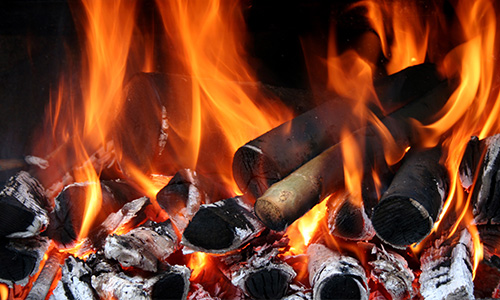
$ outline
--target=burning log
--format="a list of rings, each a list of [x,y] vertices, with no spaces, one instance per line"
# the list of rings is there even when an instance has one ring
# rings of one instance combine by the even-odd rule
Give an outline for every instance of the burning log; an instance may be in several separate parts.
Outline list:
[[[308,249],[307,254],[309,258],[308,266],[309,274],[309,281],[313,289],[313,300],[326,299],[359,299],[368,300],[368,284],[365,272],[360,263],[352,257],[341,255],[320,244],[311,244]]]
[[[393,300],[413,299],[416,293],[412,285],[415,277],[411,269],[409,269],[407,261],[403,257],[396,253],[384,251],[386,250],[374,247],[373,251],[376,251],[377,259],[369,263],[373,268],[371,272],[371,279],[378,283],[380,283]]]
[[[71,246],[78,238],[82,223],[91,188],[96,188],[97,183],[86,182],[84,183],[77,183],[66,186],[55,199],[55,207],[51,217],[52,222],[48,230],[49,236],[62,246]],[[100,189],[102,193],[102,202],[98,214],[93,222],[92,229],[102,223],[108,216],[108,215],[117,211],[127,203],[142,196],[133,188],[121,181],[102,181],[100,184]]]
[[[253,213],[251,208],[245,203],[241,197],[235,197],[219,201],[212,204],[208,204],[202,205],[189,224],[184,231],[182,239],[182,244],[194,250],[212,253],[225,253],[239,248],[247,242],[262,232],[265,228]]]
[[[179,245],[177,236],[170,220],[161,223],[157,223],[150,221],[122,235],[111,235],[107,237],[104,247],[105,256],[109,259],[115,259],[124,267],[136,267],[146,271],[156,272],[158,269],[158,262],[165,262],[170,255],[178,249]]]
[[[354,119],[344,117],[352,114],[352,108],[345,99],[335,99],[327,102],[277,127],[239,148],[233,157],[233,175],[236,182],[242,191],[258,198],[273,184],[284,178],[305,163],[318,155],[323,151],[340,141],[341,130],[348,128],[359,128]],[[422,96],[428,91],[436,87],[442,80],[437,74],[434,66],[426,65],[411,67],[393,75],[381,82],[378,92],[386,114]],[[379,108],[372,109],[382,116]]]
[[[474,299],[473,290],[472,265],[471,261],[473,253],[471,234],[465,229],[459,235],[452,238],[443,237],[435,242],[435,245],[424,252],[420,259],[422,272],[419,279],[420,285],[420,291],[422,295],[426,300],[445,299]]]
[[[92,285],[102,299],[132,300],[168,299],[186,299],[189,288],[189,282],[190,272],[188,268],[184,266],[176,266],[170,266],[170,269],[158,275],[147,279],[139,276],[129,276],[122,272],[105,272],[96,276],[92,276]]]
[[[330,197],[327,203],[327,215],[328,227],[332,235],[349,240],[370,240],[375,234],[370,218],[366,214],[364,206],[360,204],[353,203],[349,194],[344,193],[340,193],[340,195],[337,194]]]
[[[473,210],[474,220],[476,224],[484,224],[489,223],[496,224],[500,224],[500,178],[499,174],[500,166],[500,133],[482,140],[480,140],[476,137],[472,137],[468,144],[467,148],[462,161],[460,170],[462,185],[468,189],[473,189],[471,199],[473,206]],[[475,184],[474,183],[474,178],[477,178]]]
[[[40,263],[43,259],[44,255],[48,249],[50,243],[48,238],[38,236],[28,239],[14,239],[10,240],[2,239],[0,241],[0,282],[5,283],[11,286],[14,284],[23,285],[27,284],[30,276],[34,275],[38,271]]]
[[[230,197],[230,196],[223,186],[218,184],[210,179],[195,171],[188,169],[183,169],[178,171],[165,187],[158,192],[156,199],[161,208],[165,210],[171,218],[172,222],[180,232],[183,232],[194,215],[199,209],[201,204],[207,204]]]
[[[324,151],[279,182],[270,187],[255,203],[255,211],[260,220],[268,227],[275,230],[283,230],[328,195],[344,188],[344,174],[342,164],[342,147],[341,142]],[[425,124],[432,121],[436,116],[443,104],[447,101],[452,89],[449,83],[440,85],[418,101],[413,102],[398,110],[382,120],[383,125],[392,136],[394,140],[393,154],[403,155],[405,149],[411,145],[418,145],[421,137],[415,133],[415,120]],[[372,166],[385,166],[384,146],[388,143],[379,134],[376,125],[371,125],[353,132],[353,137],[358,143],[366,145],[364,167],[367,171]]]
[[[446,168],[440,164],[441,151],[438,147],[429,150],[412,152],[407,155],[389,187],[374,210],[372,218],[373,225],[378,236],[385,242],[395,247],[404,247],[422,240],[430,233],[438,217],[446,198],[449,182]]]
[[[0,236],[15,238],[25,238],[35,236],[46,228],[49,222],[47,210],[49,203],[45,195],[44,189],[39,182],[27,172],[21,171],[9,179],[5,186],[0,193]]]
[[[91,279],[92,271],[88,265],[81,259],[69,256],[62,267],[62,276],[57,286],[54,290],[50,300],[97,300],[99,299],[95,293],[94,289],[92,287],[90,279]]]
[[[38,277],[34,283],[29,293],[26,298],[26,300],[34,300],[45,299],[48,293],[56,275],[60,269],[64,254],[57,251],[53,251],[49,256],[43,268]]]

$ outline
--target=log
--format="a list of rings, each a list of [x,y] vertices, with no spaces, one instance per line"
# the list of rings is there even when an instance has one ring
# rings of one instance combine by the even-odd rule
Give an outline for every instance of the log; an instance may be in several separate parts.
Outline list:
[[[102,299],[130,300],[171,299],[176,299],[183,300],[187,298],[187,294],[189,290],[189,278],[191,273],[186,266],[171,266],[170,269],[160,274],[149,278],[145,278],[138,276],[129,276],[122,272],[107,272],[92,276],[92,285]]]
[[[69,256],[65,261],[62,267],[62,273],[61,278],[53,292],[49,300],[99,300],[90,282],[92,271],[88,265],[81,259]]]
[[[187,247],[194,250],[211,253],[225,253],[239,248],[262,232],[265,228],[253,213],[251,207],[248,206],[240,196],[226,199],[210,204],[202,205],[185,230],[182,237],[182,244]]]
[[[330,197],[327,203],[327,220],[330,233],[334,236],[349,240],[370,240],[375,234],[371,221],[365,211],[364,205],[361,203],[357,204],[352,201],[350,193],[337,193]]]
[[[66,186],[55,199],[55,207],[51,215],[51,224],[48,229],[48,235],[61,247],[70,247],[74,245],[78,238],[84,216],[85,209],[90,189],[94,187],[98,183],[87,182],[82,183],[76,183]],[[129,185],[121,181],[100,181],[100,189],[102,193],[102,203],[99,209],[98,213],[90,227],[92,231],[107,218],[112,213],[116,212],[127,203],[142,196],[142,195]]]
[[[161,208],[167,212],[176,228],[182,233],[194,215],[199,209],[201,204],[207,204],[215,202],[219,200],[229,198],[230,195],[223,185],[214,181],[200,173],[189,169],[180,169],[174,176],[165,187],[158,192],[156,199]]]
[[[39,181],[24,171],[20,171],[9,179],[4,187],[0,192],[0,236],[14,238],[23,238],[32,237],[45,230],[49,223],[48,210],[50,206],[44,190]]]
[[[462,160],[460,170],[462,185],[467,189],[472,191],[471,201],[473,209],[474,220],[476,224],[500,224],[500,142],[500,134],[499,134],[480,140],[476,137],[472,137],[468,144]]]
[[[45,299],[56,276],[59,271],[60,267],[65,255],[63,253],[56,251],[52,251],[49,256],[36,280],[26,298],[26,300],[34,300]]]
[[[27,285],[29,278],[38,272],[39,266],[43,259],[44,255],[48,250],[50,242],[47,237],[36,236],[28,239],[11,239],[13,240],[0,239],[0,283],[4,283],[12,287],[13,284],[20,285]]]
[[[169,220],[159,223],[148,221],[139,227],[137,227],[126,233],[121,235],[112,234],[107,237],[104,247],[104,253],[107,258],[116,260],[124,267],[135,267],[146,271],[157,272],[159,262],[165,262],[168,257],[179,248],[179,244],[177,235],[171,221]]]
[[[373,212],[372,221],[377,236],[387,243],[398,248],[402,248],[422,240],[430,233],[438,217],[448,193],[449,180],[447,170],[440,162],[441,148],[432,148],[434,149],[410,151],[406,156],[387,191],[383,195]]]
[[[300,217],[328,195],[344,189],[344,175],[342,163],[342,147],[341,142],[326,150],[277,183],[270,187],[255,203],[255,213],[264,224],[274,230],[283,230],[290,224]],[[452,91],[451,84],[443,83],[422,98],[403,107],[382,120],[382,124],[392,136],[394,140],[394,148],[391,154],[401,158],[407,147],[417,145],[421,142],[421,137],[416,132],[416,120],[424,124],[431,122],[447,100]],[[371,125],[354,132],[352,137],[357,143],[366,145],[363,164],[365,170],[370,170],[372,166],[382,166],[386,164],[384,148],[388,142],[380,134],[375,125]]]
[[[309,258],[308,262],[309,282],[313,289],[313,300],[326,299],[359,299],[368,300],[368,284],[365,272],[360,263],[352,257],[348,256],[344,256],[337,252],[335,252],[323,245],[319,244],[312,244],[308,247],[307,254]]]
[[[473,290],[472,265],[471,261],[473,256],[472,239],[470,234],[465,228],[451,239],[445,235],[435,242],[434,246],[424,251],[420,259],[422,272],[419,279],[420,285],[420,291],[425,300],[458,299],[474,299]]]
[[[338,98],[326,102],[254,139],[238,149],[234,155],[233,162],[233,176],[241,191],[248,193],[257,199],[273,184],[279,181],[308,161],[315,157],[331,146],[339,142],[341,131],[347,128],[353,129],[360,128],[360,122],[348,117],[353,114],[352,100]],[[379,98],[383,108],[372,107],[373,111],[380,117],[422,96],[428,91],[436,87],[442,80],[437,73],[434,66],[425,64],[408,68],[391,76],[387,79],[380,82],[380,86],[377,90]]]
[[[370,277],[375,283],[379,283],[392,298],[394,300],[413,299],[417,292],[412,285],[415,277],[406,260],[399,254],[374,247],[377,259],[368,263],[373,267]]]

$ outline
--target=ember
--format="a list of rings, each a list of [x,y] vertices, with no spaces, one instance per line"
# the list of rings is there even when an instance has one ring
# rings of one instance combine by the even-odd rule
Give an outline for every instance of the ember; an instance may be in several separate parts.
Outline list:
[[[500,15],[500,5],[492,0],[382,1],[303,1],[275,4],[260,0],[157,1],[152,0],[114,1],[81,0],[68,2],[76,39],[69,42],[57,86],[52,86],[43,125],[38,125],[23,159],[9,157],[0,159],[0,170],[9,176],[0,192],[0,299],[376,299],[470,299],[500,295],[500,195],[498,186],[500,167],[500,75],[494,54],[500,50],[496,17]],[[304,28],[292,34],[298,45],[279,44],[291,37],[294,27],[276,30],[277,22],[297,18]],[[283,64],[278,60],[296,51],[300,54]],[[278,20],[267,21],[270,10]]]

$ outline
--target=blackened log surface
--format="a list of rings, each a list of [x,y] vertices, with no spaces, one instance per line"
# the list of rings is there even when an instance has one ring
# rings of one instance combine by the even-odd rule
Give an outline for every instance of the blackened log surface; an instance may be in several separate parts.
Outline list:
[[[14,283],[16,284],[25,285],[28,281],[28,277],[34,274],[38,271],[39,265],[43,258],[49,246],[49,238],[37,236],[29,239],[16,239],[10,240],[4,239],[0,239],[0,281],[9,285]]]
[[[262,195],[269,186],[285,177],[293,171],[329,147],[339,142],[341,129],[349,128],[355,129],[360,127],[354,119],[345,118],[353,113],[348,100],[339,98],[326,102],[315,108],[277,127],[255,139],[238,149],[233,158],[233,175],[237,184],[243,192],[249,193],[256,198]],[[387,79],[381,82],[378,90],[380,102],[384,108],[383,112],[377,107],[373,108],[380,118],[426,93],[438,85],[442,80],[437,73],[434,65],[421,65],[408,68],[391,76]]]
[[[161,300],[165,299],[182,300],[186,299],[188,292],[190,288],[190,283],[189,279],[192,272],[185,266],[174,265],[176,266],[171,266],[168,270],[160,274],[157,279],[152,288],[151,297],[152,300]]]
[[[279,269],[273,269],[269,270],[263,269],[265,270],[260,270],[250,275],[247,279],[245,285],[246,289],[252,298],[257,299],[279,299],[284,296],[289,284],[288,279]]]
[[[404,247],[424,239],[430,232],[434,223],[438,217],[447,194],[449,181],[446,169],[439,163],[442,151],[438,148],[413,152],[408,154],[389,187],[374,210],[372,218],[373,225],[378,236],[384,241],[396,247]]]
[[[201,204],[207,204],[230,197],[230,196],[223,185],[197,172],[190,169],[183,169],[178,171],[165,187],[159,191],[156,198],[158,203],[168,214],[179,231],[183,232],[185,228],[194,215],[198,210]]]
[[[0,193],[0,236],[15,237],[19,237],[24,238],[33,236],[39,233],[45,229],[49,222],[47,210],[49,205],[44,189],[41,185],[38,180],[25,171],[21,171],[9,179],[5,186]]]
[[[200,209],[195,215],[183,233],[182,243],[188,247],[200,251],[218,253],[224,253],[238,248],[264,230],[264,226],[258,220],[249,207],[245,204],[240,196],[219,201],[212,204],[202,205]]]
[[[472,136],[469,141],[466,147],[460,166],[459,170],[462,186],[466,189],[470,189],[473,185],[475,173],[476,173],[483,156],[481,148],[481,143],[477,136]]]

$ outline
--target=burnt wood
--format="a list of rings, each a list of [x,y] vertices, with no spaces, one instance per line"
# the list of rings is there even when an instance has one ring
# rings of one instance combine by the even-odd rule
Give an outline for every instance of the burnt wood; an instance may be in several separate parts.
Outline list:
[[[303,165],[285,178],[271,186],[255,203],[255,213],[264,224],[274,230],[283,230],[293,222],[330,194],[344,189],[344,176],[342,160],[342,146],[340,141]],[[420,145],[422,138],[416,131],[416,120],[423,124],[427,124],[433,121],[453,90],[456,84],[444,82],[420,99],[411,103],[382,119],[381,121],[394,140],[394,148],[391,153],[395,157],[402,157],[407,147]],[[386,166],[386,152],[384,148],[388,142],[381,135],[375,124],[354,131],[352,137],[358,145],[365,145],[363,161],[364,169],[370,170],[371,166]]]
[[[165,187],[158,192],[156,199],[161,208],[167,212],[176,228],[182,233],[194,215],[199,209],[201,204],[207,204],[215,202],[219,200],[229,198],[230,194],[222,184],[215,181],[200,173],[190,169],[180,169],[174,176]]]
[[[69,256],[64,262],[64,264],[61,268],[62,270],[61,278],[53,292],[50,300],[98,300],[99,298],[92,287],[91,283],[92,269],[82,260],[73,256]]]
[[[440,162],[441,148],[434,148],[429,150],[422,150],[411,151],[405,157],[391,184],[380,200],[373,213],[372,222],[377,235],[385,242],[396,247],[404,247],[422,240],[429,234],[438,217],[448,193],[449,180],[447,170]]]
[[[30,291],[25,299],[28,300],[34,300],[45,299],[56,276],[60,268],[64,258],[65,254],[57,251],[51,251],[41,271],[33,285],[30,290]]]
[[[339,142],[341,131],[347,128],[353,130],[361,127],[360,123],[353,118],[347,118],[353,114],[352,100],[336,98],[320,105],[271,130],[246,144],[238,149],[233,158],[233,175],[236,182],[242,191],[250,194],[257,198],[273,184],[284,178],[293,171],[331,146]],[[434,88],[442,81],[434,66],[425,64],[408,68],[390,76],[378,84],[377,93],[383,108],[370,107],[376,114],[381,117],[422,96],[427,92]]]
[[[0,192],[0,236],[16,238],[24,238],[36,235],[45,230],[49,222],[48,212],[49,206],[49,202],[45,194],[44,189],[38,180],[25,171],[21,171],[10,178],[6,184]]]
[[[355,258],[342,255],[332,250],[321,244],[313,244],[308,247],[307,253],[309,260],[308,259],[309,282],[313,289],[313,300],[326,299],[357,299],[368,300],[368,284],[365,272],[362,266]]]

